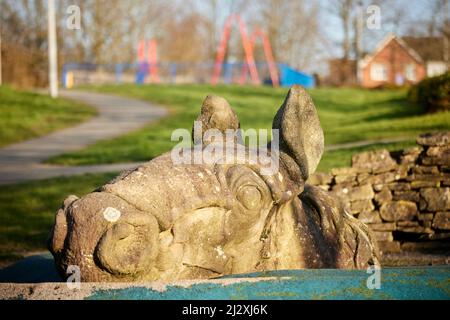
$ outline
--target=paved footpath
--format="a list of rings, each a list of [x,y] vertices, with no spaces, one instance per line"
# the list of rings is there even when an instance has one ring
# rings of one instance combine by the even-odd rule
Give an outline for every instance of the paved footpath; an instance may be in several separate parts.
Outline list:
[[[16,183],[33,180],[87,173],[109,172],[120,171],[137,166],[141,163],[116,164],[79,166],[65,166],[41,164],[47,159],[61,154],[81,149],[100,140],[113,138],[142,127],[151,122],[164,116],[168,113],[164,108],[142,101],[110,95],[77,91],[61,91],[61,96],[83,102],[97,109],[98,115],[87,122],[40,137],[11,145],[0,149],[0,185]]]

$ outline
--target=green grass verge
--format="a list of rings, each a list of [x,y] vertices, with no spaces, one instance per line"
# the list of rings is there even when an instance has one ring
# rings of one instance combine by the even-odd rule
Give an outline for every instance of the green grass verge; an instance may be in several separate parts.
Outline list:
[[[8,144],[25,140],[46,134],[55,130],[59,129],[84,121],[96,113],[93,108],[78,102],[60,98],[54,99],[41,94],[16,90],[6,86],[0,86],[0,146],[4,146]]]
[[[49,163],[72,165],[142,161],[148,160],[170,149],[176,143],[170,141],[172,131],[177,128],[191,128],[192,124],[199,112],[202,101],[207,94],[213,94],[225,97],[238,114],[243,129],[254,128],[269,129],[274,115],[283,101],[287,88],[238,86],[180,85],[146,85],[142,86],[128,85],[111,85],[85,88],[89,90],[120,95],[145,100],[167,106],[171,112],[170,116],[139,130],[111,140],[101,141],[83,150],[66,154],[50,159]],[[325,141],[327,145],[371,139],[377,139],[393,137],[408,137],[412,139],[420,132],[450,129],[450,113],[432,114],[423,114],[421,107],[406,102],[404,90],[367,90],[352,88],[319,88],[309,90],[318,110],[321,123],[325,133]]]
[[[21,257],[24,252],[31,251],[42,250],[46,248],[46,240],[54,220],[55,214],[65,197],[71,194],[75,194],[81,196],[88,193],[109,180],[117,174],[90,174],[88,175],[59,178],[25,183],[16,185],[4,186],[0,186],[0,262],[14,260]]]

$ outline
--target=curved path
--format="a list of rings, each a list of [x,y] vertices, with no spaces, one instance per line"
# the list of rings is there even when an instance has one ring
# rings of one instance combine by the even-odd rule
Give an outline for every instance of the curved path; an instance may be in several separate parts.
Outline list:
[[[97,109],[98,115],[87,122],[40,137],[11,145],[0,149],[0,185],[61,176],[97,172],[105,172],[120,171],[139,165],[139,163],[84,166],[76,166],[72,167],[41,164],[46,160],[51,157],[72,151],[81,149],[100,140],[113,138],[142,127],[151,122],[164,116],[168,113],[164,108],[138,100],[103,94],[77,91],[61,91],[61,97],[77,100],[92,106]]]

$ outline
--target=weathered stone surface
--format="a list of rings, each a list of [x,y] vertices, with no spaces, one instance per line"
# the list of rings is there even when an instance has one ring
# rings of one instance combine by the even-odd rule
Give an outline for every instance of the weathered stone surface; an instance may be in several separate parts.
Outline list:
[[[421,222],[420,220],[420,225],[423,227],[427,228],[431,228],[432,226],[432,221],[428,220],[424,221],[426,220],[422,220]]]
[[[331,170],[331,174],[335,176],[340,175],[355,175],[359,172],[358,171],[356,168],[350,167],[342,167],[340,168],[332,168]]]
[[[408,176],[407,180],[410,181],[429,181],[435,184],[440,181],[447,180],[445,179],[450,179],[450,174],[438,173],[434,174],[413,174],[409,176]]]
[[[372,199],[374,195],[373,191],[370,185],[358,186],[353,185],[355,184],[344,183],[346,184],[337,184],[332,187],[332,193],[345,201],[348,202],[360,200]]]
[[[419,222],[417,221],[398,221],[397,224],[398,227],[414,227],[419,226]]]
[[[450,188],[424,188],[420,190],[420,195],[424,201],[426,205],[422,210],[433,211],[443,211],[450,210]]]
[[[419,191],[394,191],[393,197],[392,199],[396,201],[400,200],[404,200],[418,203],[420,199]]]
[[[378,231],[374,231],[373,233],[377,241],[393,241],[393,236],[392,232]]]
[[[395,231],[396,229],[396,224],[394,223],[377,223],[375,224],[368,224],[369,228],[370,228],[375,231]]]
[[[349,202],[348,193],[349,195],[350,190],[352,190],[353,186],[349,185],[335,185],[330,189],[332,190],[331,193],[336,196],[343,200],[345,202]]]
[[[386,187],[385,187],[378,193],[376,193],[374,198],[376,203],[380,206],[384,204],[385,203],[390,202],[392,199],[392,195],[390,190]]]
[[[441,157],[450,156],[450,146],[448,145],[444,146],[438,147],[429,147],[426,153],[427,156],[436,157]]]
[[[422,151],[422,148],[418,147],[412,147],[414,148],[405,149],[403,152],[401,157],[400,158],[400,163],[402,164],[415,163],[417,160],[419,156]]]
[[[384,187],[384,184],[375,184],[374,183],[373,188],[376,192],[380,192]]]
[[[416,204],[414,202],[406,201],[395,201],[388,203],[384,204],[380,209],[380,215],[384,221],[389,221],[412,220],[417,216],[418,212]]]
[[[450,212],[437,212],[433,220],[432,226],[437,229],[444,230],[450,230]]]
[[[406,233],[425,234],[432,234],[435,232],[430,228],[423,227],[421,226],[403,227],[398,226],[397,228],[397,232],[398,231]]]
[[[438,181],[413,181],[409,184],[411,185],[411,189],[416,189],[432,187],[438,187],[440,186],[440,182]]]
[[[354,175],[338,175],[334,177],[337,184],[346,183],[351,183],[355,181],[356,180],[356,176]]]
[[[437,132],[435,133],[428,133],[420,135],[417,139],[417,143],[420,145],[427,146],[440,146],[449,145],[450,143],[450,132]]]
[[[399,241],[379,241],[378,244],[379,248],[382,253],[390,252],[391,253],[396,253],[401,252],[401,246]]]
[[[267,173],[263,164],[241,159],[218,159],[213,163],[174,163],[171,151],[160,156],[137,168],[123,173],[95,191],[81,198],[69,197],[58,212],[48,242],[59,272],[63,277],[68,278],[66,267],[71,264],[79,267],[82,282],[170,281],[188,279],[207,279],[230,274],[282,269],[321,268],[354,268],[365,269],[372,264],[380,265],[370,229],[358,220],[346,214],[338,200],[319,188],[305,184],[318,165],[324,149],[324,138],[315,107],[308,93],[299,86],[293,86],[274,118],[272,127],[280,132],[279,164],[274,172]],[[219,132],[241,127],[235,113],[223,98],[208,96],[204,102],[198,119],[203,129],[214,129]],[[347,196],[354,201],[373,198],[371,186],[355,187]],[[185,151],[203,158],[203,148],[186,148]],[[222,146],[219,154],[235,153],[237,146]],[[206,137],[194,129],[193,141],[196,145]],[[247,156],[256,151],[240,145]],[[393,234],[378,235],[389,242]],[[215,141],[207,141],[209,147]]]
[[[439,174],[439,170],[437,166],[415,166],[412,170],[413,173],[416,174]]]
[[[363,200],[373,199],[374,195],[373,189],[372,189],[371,185],[368,184],[357,187],[355,187],[348,191],[348,197],[350,201]]]
[[[415,146],[413,147],[407,148],[403,150],[402,154],[404,155],[413,154],[417,154],[417,155],[421,153],[423,150],[423,148],[419,146]]]
[[[442,157],[426,157],[422,158],[422,163],[423,165],[434,166],[438,165],[443,166],[450,166],[450,156],[448,155],[446,155]]]
[[[430,232],[429,234],[425,234],[421,236],[422,239],[435,240],[446,240],[446,241],[450,239],[450,232],[442,232],[442,230],[439,231],[441,232],[435,233]]]
[[[372,173],[377,174],[384,173],[390,171],[395,171],[398,167],[396,162],[394,161],[393,163],[389,162],[381,163],[374,164],[372,168]]]
[[[406,182],[397,182],[395,183],[390,183],[387,185],[388,187],[391,191],[404,191],[411,190],[411,184]]]
[[[367,200],[369,199],[365,200],[358,200],[350,203],[350,209],[352,214],[355,214],[365,212],[370,212],[374,210],[375,208],[372,202],[372,200]]]
[[[421,221],[426,221],[433,220],[434,214],[432,213],[420,213],[418,216],[418,220]]]
[[[424,241],[422,242],[405,242],[401,244],[401,250],[406,251],[426,250],[439,249],[450,249],[450,242],[446,243],[433,241]]]
[[[404,164],[398,166],[395,172],[394,178],[397,182],[397,180],[406,179],[408,175],[408,173],[411,167],[410,165],[404,165]]]
[[[312,185],[316,185],[314,186],[321,185],[327,185],[331,183],[333,178],[333,176],[329,174],[324,173],[320,173],[316,172],[309,177],[307,182]]]
[[[379,173],[384,172],[395,169],[397,165],[395,161],[390,155],[389,151],[385,149],[380,149],[382,150],[370,151],[356,154],[352,156],[352,167],[359,168],[371,168],[372,172]]]
[[[450,132],[423,136],[419,138],[424,145],[400,151],[388,152],[384,150],[373,152],[367,152],[352,156],[352,168],[339,168],[331,172],[339,178],[330,184],[334,194],[339,194],[347,211],[357,216],[360,221],[374,225],[377,231],[398,231],[400,239],[421,239],[444,240],[447,236],[446,219],[444,213],[435,218],[436,212],[450,212],[449,196],[447,190],[450,186],[450,143],[446,142]],[[370,184],[374,192],[372,198],[370,193],[364,197],[360,197],[359,187]],[[390,228],[395,221],[396,230],[385,230],[382,228]],[[441,224],[441,230],[437,226]],[[375,204],[375,209],[371,206]]]
[[[360,173],[362,174],[358,174],[357,178],[357,182],[360,184],[362,184],[362,182],[368,179],[369,177],[370,179],[371,174],[369,173]]]
[[[378,223],[382,223],[382,221],[378,211],[373,211],[371,212],[363,212],[358,215],[358,220],[359,220],[364,223],[369,224]]]
[[[363,180],[362,178],[360,182],[362,184],[386,184],[392,182],[396,180],[396,173],[394,172],[387,172],[379,174],[373,175],[372,175]]]

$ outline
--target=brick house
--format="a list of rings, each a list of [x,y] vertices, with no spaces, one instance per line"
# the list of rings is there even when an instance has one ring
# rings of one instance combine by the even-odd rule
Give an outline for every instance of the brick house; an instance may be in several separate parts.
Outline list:
[[[448,69],[448,46],[445,45],[443,37],[407,37],[399,38],[394,35],[388,35],[379,45],[373,54],[368,55],[360,62],[359,67],[361,86],[371,88],[386,85],[397,85],[412,84],[418,82],[427,76],[433,76],[445,73]]]

